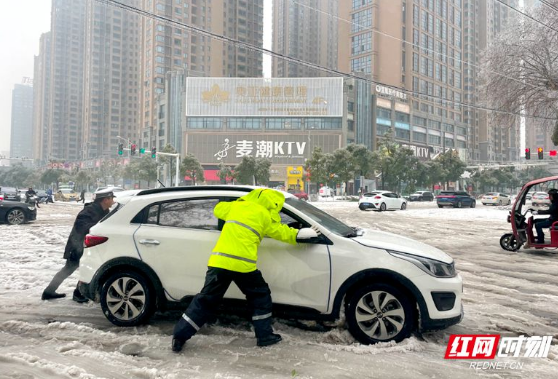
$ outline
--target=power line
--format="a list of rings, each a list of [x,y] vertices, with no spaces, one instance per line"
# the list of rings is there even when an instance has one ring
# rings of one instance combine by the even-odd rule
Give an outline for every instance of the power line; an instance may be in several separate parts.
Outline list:
[[[539,0],[540,2],[549,8],[557,12],[558,12],[558,7],[557,7],[554,5],[549,3],[548,1],[544,0]]]
[[[541,25],[546,27],[551,30],[557,33],[558,33],[558,29],[553,28],[546,24],[525,13],[518,9],[508,4],[501,0],[493,0],[519,13],[533,21]]]
[[[452,60],[460,62],[467,66],[476,68],[480,70],[480,66],[476,64],[441,53],[427,47],[422,47],[418,44],[402,39],[381,31],[368,27],[362,25],[352,21],[332,14],[317,8],[312,7],[294,0],[285,0],[316,12],[321,13],[330,17],[358,27],[389,38],[420,49],[423,51],[428,51],[435,56],[442,56],[449,60]],[[536,89],[545,89],[544,87],[540,87],[533,84],[520,81],[520,80],[492,70],[487,70],[487,72],[492,73],[507,79],[531,86]],[[462,40],[464,37],[462,34]]]
[[[417,96],[422,97],[439,100],[440,103],[451,104],[468,108],[512,116],[546,120],[556,121],[555,118],[523,114],[486,107],[477,105],[473,105],[423,93],[384,83],[361,77],[357,75],[346,73],[296,58],[288,56],[245,42],[208,31],[204,29],[173,20],[166,17],[154,14],[129,5],[124,4],[114,0],[93,0],[100,3],[108,4],[127,11],[149,18],[186,29],[193,32],[228,43],[252,50],[291,62],[310,67],[317,70],[334,74],[340,77],[344,77],[362,81],[370,84],[379,85]]]

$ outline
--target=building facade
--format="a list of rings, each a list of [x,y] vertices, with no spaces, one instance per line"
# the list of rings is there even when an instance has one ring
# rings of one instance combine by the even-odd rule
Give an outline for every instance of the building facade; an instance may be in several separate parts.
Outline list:
[[[10,158],[33,158],[33,87],[28,85],[15,84],[12,94],[11,128],[10,147]]]
[[[165,92],[166,73],[170,71],[187,70],[201,76],[236,77],[262,77],[263,62],[261,53],[191,32],[175,24],[171,25],[157,20],[143,18],[142,92],[141,97],[142,115],[141,126],[143,133],[156,134],[158,127],[158,107],[157,103],[159,96]],[[159,1],[143,0],[143,8],[151,13],[235,39],[257,46],[263,47],[263,0],[237,0],[214,2],[206,0],[165,0]],[[153,131],[145,131],[146,128],[153,128]]]
[[[338,31],[340,25],[346,28],[345,23],[339,21],[338,15],[339,11],[338,7],[343,7],[342,3],[349,3],[349,1],[329,0],[301,0],[297,1],[281,0],[274,0],[273,5],[273,34],[272,51],[290,57],[334,69],[338,69],[338,45],[340,41]],[[331,76],[330,73],[275,57],[272,57],[272,77],[302,77]],[[341,65],[346,70],[348,65]],[[346,55],[340,58],[345,60]]]
[[[82,153],[81,159],[117,156],[118,144],[122,142],[139,140],[141,85],[141,19],[139,15],[105,4],[89,0],[86,10],[83,102],[84,108],[82,126],[83,130]],[[138,7],[141,5],[141,0],[126,0],[125,4]]]
[[[44,163],[48,160],[49,150],[48,138],[49,132],[49,120],[51,77],[51,32],[41,34],[39,50],[39,55],[35,56],[34,65],[34,83],[33,87],[34,91],[33,98],[34,98],[33,115],[33,157],[40,163]]]
[[[172,119],[179,115],[171,109],[179,104],[182,108],[181,128],[165,129],[157,141],[160,147],[170,142],[178,130],[182,131],[181,149],[176,149],[183,155],[190,153],[195,155],[206,170],[206,182],[218,182],[216,171],[221,162],[232,167],[240,163],[243,156],[271,159],[271,185],[299,186],[303,189],[303,166],[316,147],[320,147],[327,154],[356,141],[356,126],[360,120],[368,120],[372,118],[370,107],[358,104],[372,104],[372,95],[369,91],[359,95],[369,97],[356,102],[358,87],[352,79],[332,78],[224,78],[190,77],[184,72],[169,74],[174,82],[180,83],[173,95],[162,98],[159,124],[173,124]],[[147,132],[144,138],[151,138]]]

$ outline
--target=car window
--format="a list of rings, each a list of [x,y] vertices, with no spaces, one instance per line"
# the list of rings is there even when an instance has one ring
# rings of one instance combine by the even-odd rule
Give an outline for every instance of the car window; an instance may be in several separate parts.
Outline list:
[[[453,191],[443,191],[439,194],[444,195],[454,195],[457,193]]]
[[[305,201],[300,200],[296,198],[287,198],[285,203],[303,213],[317,223],[323,226],[334,233],[342,236],[346,236],[354,233],[354,229],[353,229],[339,220]]]
[[[219,201],[218,199],[195,199],[191,200],[184,200],[168,202],[152,205],[148,211],[147,224],[156,224],[163,226],[209,230],[218,230],[218,219],[213,215],[213,210]]]
[[[367,197],[371,197],[376,195],[377,194],[379,193],[375,192],[371,192],[369,193],[365,193],[364,196]]]

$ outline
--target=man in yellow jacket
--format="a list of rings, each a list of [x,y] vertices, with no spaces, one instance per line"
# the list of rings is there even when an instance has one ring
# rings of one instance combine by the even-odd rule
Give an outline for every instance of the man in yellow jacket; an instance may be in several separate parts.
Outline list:
[[[204,287],[194,298],[174,328],[172,350],[176,352],[181,351],[183,346],[205,323],[215,311],[231,283],[234,282],[245,295],[247,301],[253,310],[252,320],[254,327],[258,346],[269,346],[281,341],[281,336],[272,332],[272,302],[270,289],[256,265],[257,261],[258,248],[264,236],[268,236],[277,240],[295,245],[298,239],[307,239],[318,236],[319,230],[307,228],[299,230],[282,224],[279,213],[283,206],[285,199],[283,193],[270,189],[256,189],[233,202],[221,202],[214,209],[215,216],[225,222],[220,236],[209,259]]]

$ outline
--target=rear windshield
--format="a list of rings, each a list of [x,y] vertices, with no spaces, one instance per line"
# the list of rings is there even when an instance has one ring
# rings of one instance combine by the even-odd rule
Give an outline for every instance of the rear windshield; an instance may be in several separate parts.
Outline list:
[[[499,194],[497,193],[488,193],[485,195],[490,196],[496,196]]]
[[[443,191],[439,194],[442,195],[454,195],[457,193],[453,191]]]
[[[100,224],[109,218],[119,210],[123,207],[124,207],[125,204],[116,203],[113,209],[104,217],[100,220]]]
[[[364,196],[366,197],[370,197],[375,195],[379,193],[377,192],[373,192],[369,193],[365,193]]]

